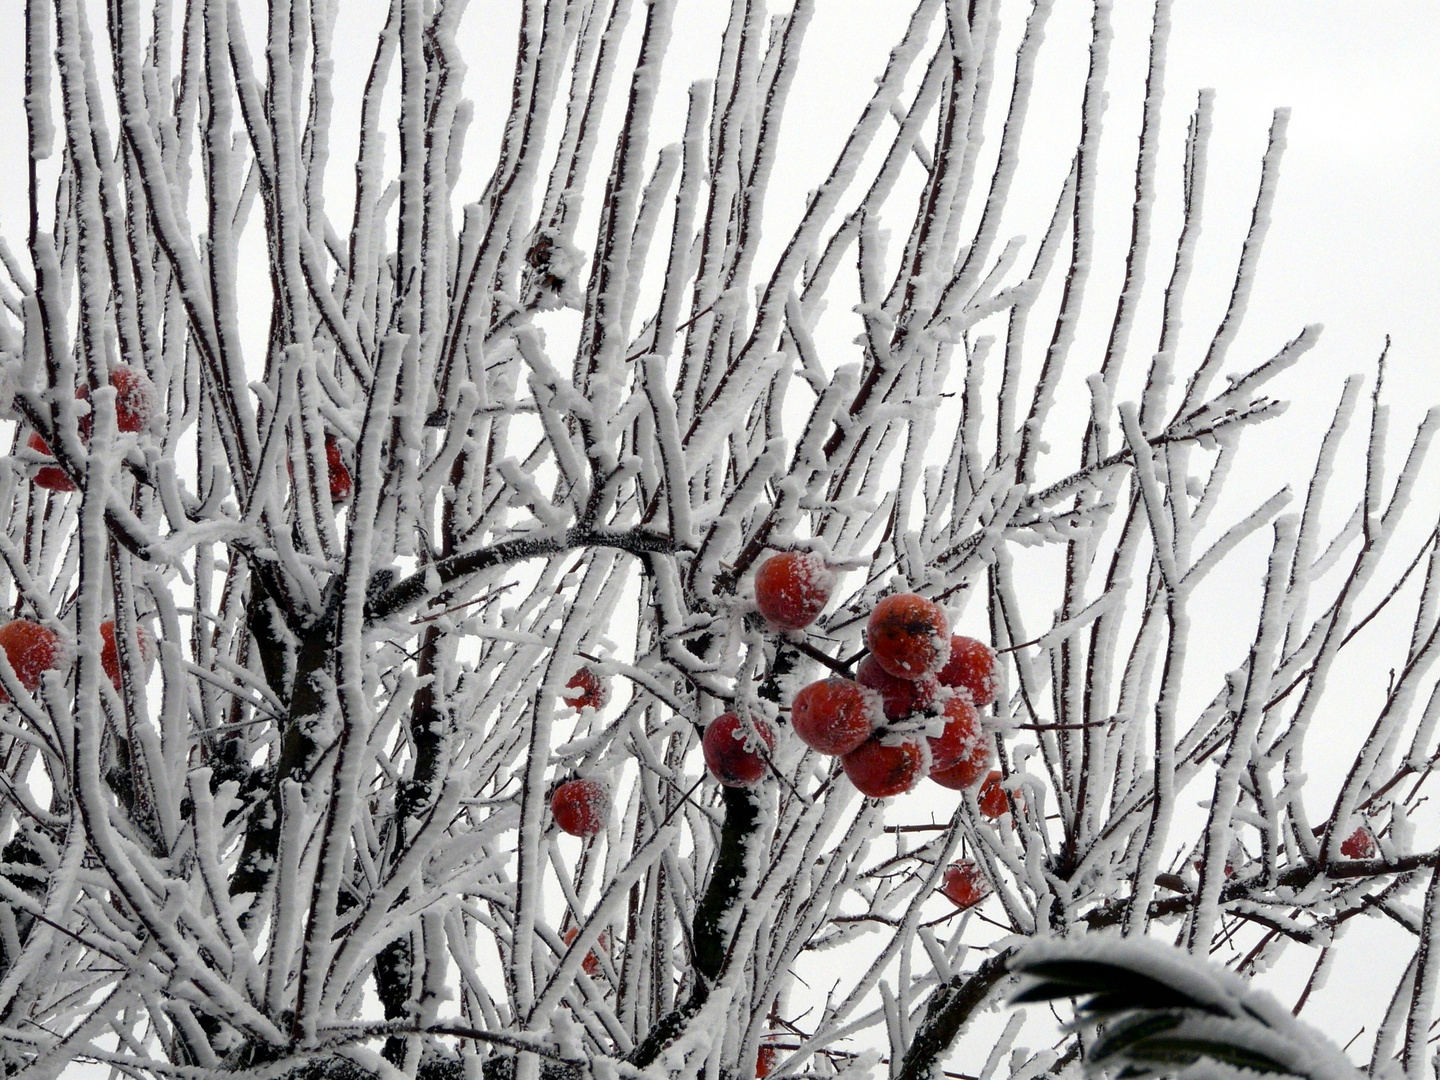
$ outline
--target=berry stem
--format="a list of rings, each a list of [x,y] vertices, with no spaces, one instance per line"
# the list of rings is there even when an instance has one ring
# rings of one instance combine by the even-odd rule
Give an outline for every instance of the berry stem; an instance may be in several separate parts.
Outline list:
[[[840,675],[847,677],[853,677],[852,663],[864,655],[863,651],[851,660],[842,660],[831,657],[820,649],[803,640],[787,640],[786,644]]]

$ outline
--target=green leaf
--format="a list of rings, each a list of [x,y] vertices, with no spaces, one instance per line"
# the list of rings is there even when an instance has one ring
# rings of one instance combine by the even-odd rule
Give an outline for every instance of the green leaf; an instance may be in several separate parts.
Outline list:
[[[1184,1015],[1177,1013],[1158,1013],[1132,1016],[1110,1025],[1105,1032],[1090,1048],[1087,1056],[1092,1063],[1100,1063],[1114,1057],[1128,1054],[1131,1046],[1146,1039],[1159,1036],[1176,1028],[1184,1021]]]
[[[1131,1047],[1128,1054],[1131,1058],[1163,1064],[1190,1064],[1202,1057],[1207,1057],[1235,1067],[1265,1073],[1294,1074],[1292,1069],[1259,1052],[1252,1049],[1210,1039],[1160,1036],[1140,1041]]]
[[[1171,986],[1122,966],[1091,960],[1049,960],[1023,966],[1020,970],[1025,974],[1039,977],[1041,981],[1023,989],[1010,1000],[1016,1004],[1095,994],[1104,1000],[1103,1010],[1095,1010],[1093,1001],[1085,1007],[1087,1011],[1117,1012],[1132,1009],[1194,1008],[1213,1015],[1227,1015],[1224,1011],[1211,1004],[1198,1001]]]

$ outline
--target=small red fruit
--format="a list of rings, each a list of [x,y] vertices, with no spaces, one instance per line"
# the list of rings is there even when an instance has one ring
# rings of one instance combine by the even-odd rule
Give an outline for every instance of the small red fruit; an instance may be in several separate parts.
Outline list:
[[[768,623],[779,629],[800,630],[812,624],[824,609],[836,582],[836,574],[822,558],[814,553],[791,551],[771,556],[760,565],[755,578],[755,597],[757,607]]]
[[[759,718],[752,718],[747,725],[735,713],[725,713],[711,721],[705,731],[702,741],[704,759],[711,774],[723,785],[733,787],[753,787],[760,783],[766,772],[766,757],[774,746],[774,736],[768,724]],[[765,747],[763,756],[759,745],[762,741]]]
[[[154,395],[152,386],[146,377],[127,366],[119,365],[111,370],[110,383],[117,391],[116,407],[118,429],[122,432],[137,432],[147,425],[154,412]]]
[[[1340,851],[1343,856],[1350,859],[1369,859],[1374,857],[1376,853],[1376,844],[1373,836],[1365,826],[1360,826],[1341,844]]]
[[[582,962],[582,969],[587,976],[595,977],[600,973],[601,965],[594,951],[589,951]],[[570,946],[578,935],[578,927],[572,926],[565,933],[563,939],[566,946]],[[607,931],[602,931],[598,937],[597,941],[601,951],[608,953],[609,937]]]
[[[868,620],[866,638],[870,652],[885,671],[898,678],[915,679],[941,668],[947,662],[950,637],[948,621],[942,609],[933,602],[914,594],[899,594],[886,597],[877,603]]]
[[[992,820],[997,820],[1010,812],[1010,805],[1006,790],[1002,786],[1002,774],[998,771],[992,771],[987,775],[977,795],[978,806],[982,815]],[[1024,805],[1017,794],[1015,798],[1017,807]]]
[[[992,757],[990,741],[982,732],[979,738],[971,742],[967,751],[956,762],[946,769],[931,769],[930,779],[944,787],[954,790],[965,790],[974,786],[985,773],[990,764]]]
[[[566,684],[567,689],[576,690],[574,694],[563,695],[562,700],[573,709],[600,709],[608,699],[607,689],[601,677],[588,667],[581,667]]]
[[[959,860],[946,868],[939,891],[962,911],[977,905],[991,892],[990,886],[974,862],[967,860]]]
[[[861,793],[873,798],[885,798],[905,793],[912,789],[926,773],[927,754],[918,737],[911,735],[892,735],[883,740],[871,738],[841,759],[845,774]]]
[[[147,425],[154,413],[154,390],[148,378],[127,365],[117,365],[111,371],[109,381],[117,392],[115,401],[117,428],[122,433],[138,432]],[[88,442],[93,424],[93,413],[87,413],[77,421],[82,437]],[[89,385],[83,384],[76,390],[76,399],[89,401]]]
[[[335,436],[327,434],[324,443],[328,469],[328,480],[333,504],[343,502],[349,499],[352,491],[352,480],[350,472],[343,459],[340,448]]]
[[[769,1074],[773,1070],[778,1052],[777,1047],[769,1043],[761,1045],[758,1049],[755,1074],[758,1080],[764,1080]]]
[[[117,425],[119,432],[138,432],[147,425],[154,413],[155,392],[151,383],[144,375],[125,365],[118,365],[111,371],[109,383],[117,390],[115,405]],[[57,466],[47,466],[38,469],[34,481],[37,486],[58,492],[69,492],[77,489],[66,473]],[[93,426],[93,411],[78,417],[78,427],[82,439],[87,445]],[[48,445],[38,432],[32,432],[27,441],[29,448],[47,456],[51,453]],[[75,392],[75,398],[86,402],[89,398],[89,386],[83,383]]]
[[[103,669],[118,692],[122,686],[120,663],[115,633],[115,624],[113,620],[106,620],[99,625],[102,642],[101,663]],[[154,643],[148,631],[142,627],[137,627],[137,636],[141,658],[148,672],[149,664],[154,658]]]
[[[995,700],[999,687],[996,653],[989,645],[976,639],[954,634],[951,639],[949,660],[937,675],[941,685],[967,691],[975,708],[984,708]]]
[[[841,756],[855,749],[869,737],[878,717],[875,695],[855,681],[841,678],[830,678],[810,684],[797,693],[792,703],[791,722],[797,736],[809,746],[825,754]]]
[[[56,492],[71,492],[76,490],[76,486],[65,472],[57,465],[44,465],[38,469],[33,479],[36,486]],[[50,448],[38,432],[32,432],[27,439],[28,448],[46,456],[51,456]]]
[[[59,666],[62,652],[59,636],[53,631],[28,619],[16,619],[0,627],[0,644],[18,680],[26,690],[33,691],[40,685],[42,672]],[[0,702],[7,702],[11,699],[0,685]]]
[[[1235,869],[1234,865],[1228,858],[1224,864],[1223,870],[1224,878],[1228,880],[1234,875]],[[1203,861],[1199,860],[1193,860],[1192,864],[1197,874],[1203,872]]]
[[[946,722],[941,734],[928,740],[932,763],[930,772],[944,771],[963,761],[972,759],[979,754],[988,758],[988,747],[975,708],[961,696],[957,695],[945,701],[941,712]]]
[[[872,655],[866,655],[856,668],[856,681],[878,692],[881,697],[885,718],[892,720],[905,719],[918,712],[924,712],[933,707],[940,683],[933,675],[923,675],[917,679],[898,678],[885,670]]]
[[[607,788],[598,781],[590,779],[573,779],[560,784],[552,794],[551,805],[552,815],[558,827],[568,834],[579,837],[590,837],[599,833],[603,828],[610,812],[610,796]]]

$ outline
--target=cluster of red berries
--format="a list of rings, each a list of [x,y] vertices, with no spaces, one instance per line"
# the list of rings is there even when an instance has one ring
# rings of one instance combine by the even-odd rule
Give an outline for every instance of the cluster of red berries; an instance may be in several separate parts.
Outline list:
[[[940,606],[912,593],[883,598],[871,612],[866,629],[868,652],[851,679],[832,677],[805,686],[793,699],[789,718],[798,738],[821,753],[839,757],[846,776],[865,795],[882,799],[909,791],[926,775],[953,790],[968,790],[984,777],[977,796],[980,812],[993,820],[1009,812],[1011,796],[1002,786],[1000,772],[987,774],[992,749],[976,711],[993,703],[998,691],[995,651],[981,641],[953,634]],[[764,560],[755,575],[755,605],[769,625],[784,632],[801,632],[823,613],[836,582],[836,573],[820,556],[807,552],[784,552]],[[709,773],[724,786],[752,788],[763,780],[776,739],[770,724],[758,717],[728,711],[709,722],[702,737],[702,753]],[[560,784],[552,794],[551,813],[559,829],[581,838],[599,834],[610,811],[609,791],[596,780],[573,779]],[[581,667],[566,685],[565,703],[576,709],[600,708],[607,698],[605,682],[589,667]],[[985,886],[977,870],[968,878],[974,891]],[[946,895],[969,896],[953,884]]]
[[[154,391],[149,381],[144,375],[125,365],[117,365],[110,373],[110,384],[117,392],[115,404],[118,430],[123,433],[137,432],[147,426],[154,412]],[[37,486],[56,492],[75,491],[75,485],[63,469],[53,464],[39,467],[33,480]],[[27,446],[41,455],[50,456],[50,448],[38,432],[32,432],[27,440]],[[93,426],[92,415],[88,413],[79,419],[78,425],[82,439],[87,442]],[[75,398],[89,401],[89,385],[83,385],[76,391]]]
[[[18,680],[25,689],[33,692],[39,686],[43,672],[62,666],[66,658],[63,644],[57,632],[31,620],[22,618],[13,620],[0,627],[0,644]],[[118,691],[121,687],[121,673],[114,621],[108,620],[100,624],[102,643],[101,659],[102,669]],[[147,666],[153,661],[156,650],[153,638],[143,627],[137,627],[137,634],[141,658]],[[0,686],[0,704],[11,700]]]
[[[148,426],[156,408],[156,394],[150,380],[143,374],[126,365],[117,365],[111,370],[109,381],[117,392],[115,408],[118,430],[123,433],[136,433]],[[351,474],[344,460],[338,441],[334,435],[326,434],[324,445],[332,503],[340,503],[349,499],[353,486]],[[62,493],[75,491],[75,485],[59,465],[41,465],[34,477],[35,486]],[[38,432],[30,432],[26,446],[39,454],[50,457],[50,447]],[[93,426],[93,415],[88,413],[79,418],[78,425],[82,439],[87,443]],[[75,393],[76,399],[89,401],[89,386],[82,384]]]
[[[804,687],[792,701],[791,723],[798,737],[814,750],[841,758],[843,770],[858,790],[871,797],[890,797],[911,790],[927,772],[939,784],[962,791],[979,781],[990,760],[990,743],[982,731],[977,710],[992,703],[997,693],[996,654],[983,642],[951,633],[944,611],[935,603],[912,593],[884,597],[872,610],[866,628],[867,653],[852,679],[833,677]],[[757,571],[755,581],[756,606],[770,625],[789,631],[800,631],[814,621],[827,604],[836,576],[819,556],[806,552],[786,552],[768,558]],[[927,737],[918,731],[937,719],[944,720],[940,734]],[[711,735],[706,729],[707,759],[709,764]],[[764,768],[755,770],[757,782]]]

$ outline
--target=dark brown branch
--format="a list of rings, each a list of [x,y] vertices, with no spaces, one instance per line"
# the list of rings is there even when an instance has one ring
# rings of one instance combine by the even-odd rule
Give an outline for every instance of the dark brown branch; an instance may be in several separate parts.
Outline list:
[[[670,554],[678,550],[674,540],[661,534],[637,530],[622,532],[572,528],[560,534],[532,538],[523,537],[459,553],[439,560],[393,584],[387,584],[366,603],[366,619],[371,624],[411,609],[459,579],[496,567],[548,556],[583,547],[608,547],[636,554]]]
[[[1322,874],[1333,880],[1372,878],[1407,873],[1440,865],[1440,849],[1391,859],[1342,860],[1328,863],[1325,867],[1308,864],[1293,867],[1278,876],[1277,887],[1289,889],[1303,889]],[[1219,899],[1221,904],[1247,900],[1266,901],[1260,894],[1267,889],[1262,878],[1230,882],[1223,887]],[[1120,900],[1097,908],[1083,916],[1083,920],[1092,930],[1119,924],[1123,917],[1127,902]],[[1150,902],[1148,919],[1171,917],[1185,914],[1193,905],[1195,897],[1189,894]]]
[[[973,972],[953,977],[934,991],[927,1005],[924,1018],[903,1060],[897,1080],[925,1080],[932,1075],[933,1068],[953,1042],[970,1018],[995,987],[1008,974],[1008,962],[1014,950],[1007,950],[989,957]]]

